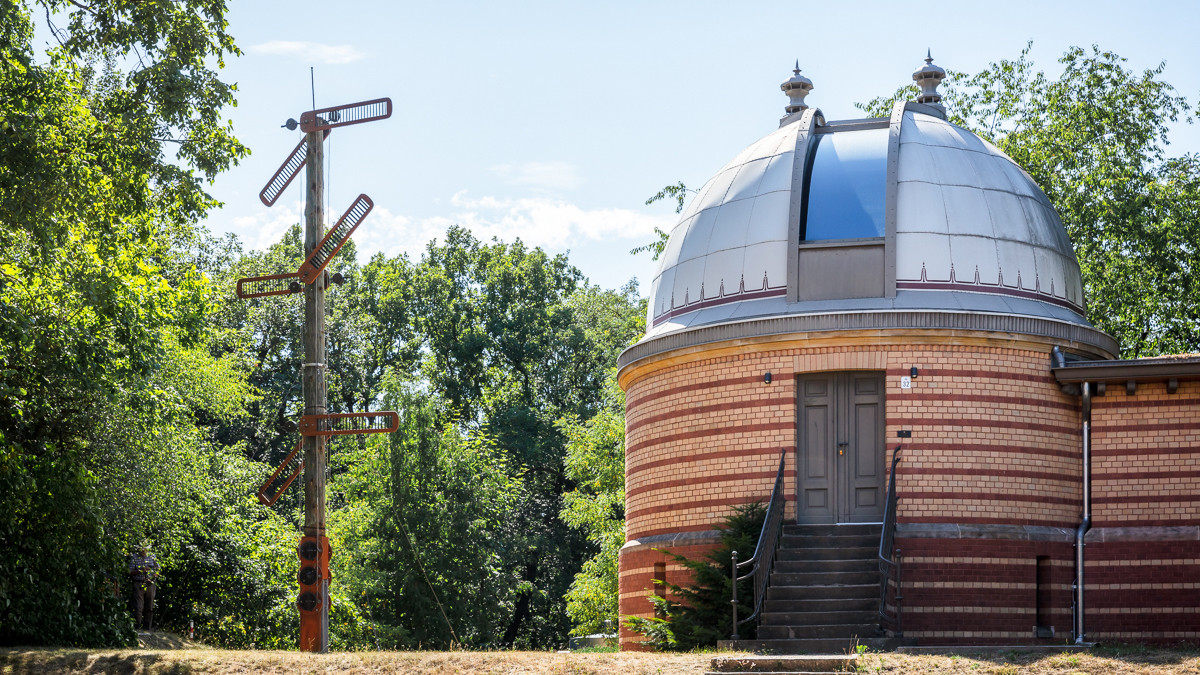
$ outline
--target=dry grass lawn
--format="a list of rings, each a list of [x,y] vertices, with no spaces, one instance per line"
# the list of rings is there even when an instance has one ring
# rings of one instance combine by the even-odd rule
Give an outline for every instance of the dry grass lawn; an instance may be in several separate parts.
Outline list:
[[[495,675],[666,675],[699,674],[709,669],[711,654],[491,652],[373,652],[306,655],[296,652],[240,651],[201,649],[98,651],[85,650],[16,648],[0,651],[0,675],[332,675],[436,674]],[[935,655],[867,654],[860,658],[857,672],[878,675],[898,675],[902,673],[927,673],[937,675],[1013,675],[1190,674],[1200,675],[1200,649],[1117,648],[1081,653],[1048,654],[976,652],[966,649],[958,656]]]

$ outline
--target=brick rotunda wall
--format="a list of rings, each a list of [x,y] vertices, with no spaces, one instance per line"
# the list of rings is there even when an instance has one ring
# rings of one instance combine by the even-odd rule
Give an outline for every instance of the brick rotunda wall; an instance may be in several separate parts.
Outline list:
[[[1200,639],[1200,382],[1185,382],[1171,395],[1163,383],[1141,384],[1133,396],[1127,396],[1124,387],[1110,387],[1104,397],[1095,399],[1093,414],[1093,530],[1089,533],[1085,550],[1086,632],[1089,639],[1170,642]]]
[[[1063,395],[1048,369],[1051,343],[1034,338],[997,339],[987,334],[945,336],[930,332],[908,335],[863,331],[845,335],[713,348],[629,366],[620,375],[627,393],[626,482],[627,543],[620,557],[620,615],[652,616],[654,563],[664,563],[668,583],[684,583],[683,571],[656,547],[697,557],[714,546],[714,529],[734,506],[768,498],[782,450],[786,452],[787,519],[795,516],[796,374],[825,371],[873,370],[886,372],[886,418],[889,461],[895,444],[904,443],[898,476],[900,543],[905,559],[905,632],[927,643],[1032,640],[1037,604],[1038,557],[1043,556],[1042,603],[1051,602],[1059,632],[1070,625],[1071,533],[1080,515],[1080,447],[1078,399]],[[921,371],[910,390],[900,390],[900,379],[915,365]],[[622,628],[622,648],[635,648],[638,636]],[[912,430],[911,439],[896,439],[899,430]],[[771,385],[762,381],[767,370],[774,376]]]

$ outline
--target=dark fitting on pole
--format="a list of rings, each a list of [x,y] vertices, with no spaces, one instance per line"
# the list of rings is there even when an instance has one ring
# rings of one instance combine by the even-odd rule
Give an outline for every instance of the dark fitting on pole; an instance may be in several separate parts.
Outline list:
[[[299,127],[299,123],[293,118],[289,118],[281,127],[286,128],[290,131],[295,131]]]

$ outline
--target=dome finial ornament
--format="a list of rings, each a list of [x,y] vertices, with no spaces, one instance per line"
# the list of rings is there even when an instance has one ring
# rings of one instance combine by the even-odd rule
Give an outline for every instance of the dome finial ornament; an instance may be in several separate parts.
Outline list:
[[[784,108],[788,115],[800,112],[808,108],[804,99],[813,88],[813,84],[810,79],[800,74],[800,70],[797,59],[793,72],[793,76],[781,84],[781,90],[790,97],[789,104]]]
[[[945,115],[945,108],[941,105],[942,97],[937,91],[937,87],[946,76],[945,70],[938,66],[934,65],[930,50],[927,49],[927,56],[925,60],[925,65],[913,73],[913,79],[921,89],[920,95],[916,98],[916,102],[927,105],[936,109]]]

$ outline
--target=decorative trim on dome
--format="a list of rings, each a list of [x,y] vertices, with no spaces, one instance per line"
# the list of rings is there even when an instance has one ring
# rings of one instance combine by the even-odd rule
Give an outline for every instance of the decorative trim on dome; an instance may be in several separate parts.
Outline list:
[[[689,302],[689,296],[686,289],[684,303],[679,307],[675,307],[672,295],[672,308],[664,313],[654,318],[651,325],[655,327],[668,320],[691,312],[735,302],[745,301],[787,295],[787,286],[771,287],[769,283],[767,272],[764,271],[761,288],[752,290],[746,290],[744,275],[740,281],[738,291],[729,295],[725,294],[723,278],[721,282],[721,295],[710,299],[703,298],[703,282],[701,288],[701,299],[694,302]]]
[[[976,265],[973,282],[964,282],[957,279],[955,267],[951,262],[949,280],[930,280],[927,275],[926,265],[923,260],[919,279],[901,279],[896,282],[897,289],[912,290],[943,291],[948,290],[1005,295],[1051,303],[1071,310],[1081,315],[1085,313],[1084,308],[1076,303],[1069,297],[1059,297],[1054,294],[1055,286],[1052,278],[1049,292],[1043,291],[1040,284],[1040,276],[1035,274],[1035,284],[1032,290],[1024,288],[1021,272],[1018,269],[1016,287],[1008,286],[1004,282],[1002,269],[998,270],[998,279],[996,283],[982,281]]]

